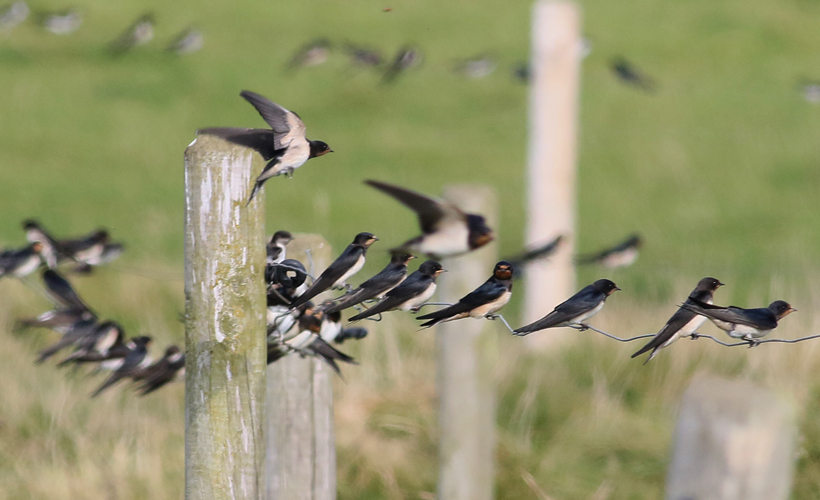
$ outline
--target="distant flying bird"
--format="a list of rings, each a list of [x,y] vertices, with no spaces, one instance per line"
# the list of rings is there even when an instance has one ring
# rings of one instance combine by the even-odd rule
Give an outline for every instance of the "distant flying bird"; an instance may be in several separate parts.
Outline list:
[[[528,263],[547,258],[554,254],[563,239],[563,235],[558,235],[553,239],[542,245],[526,250],[519,254],[511,258],[506,259],[512,266],[516,275],[517,275],[521,272],[520,268]]]
[[[292,57],[287,66],[290,69],[315,66],[323,64],[327,62],[330,51],[332,47],[332,43],[327,38],[323,38],[314,40],[303,45]]]
[[[220,137],[228,141],[254,149],[268,162],[260,175],[256,180],[248,204],[256,193],[269,178],[281,175],[292,177],[293,171],[311,159],[334,151],[325,142],[306,139],[306,127],[298,115],[254,92],[243,91],[239,94],[253,105],[272,129],[213,128],[203,129],[198,132]]]
[[[346,280],[361,270],[365,262],[367,251],[372,244],[379,240],[376,236],[367,232],[363,232],[356,235],[353,241],[342,253],[316,280],[311,286],[290,305],[290,309],[294,309],[306,303],[314,297],[331,288],[345,284]]]
[[[392,255],[390,263],[379,273],[362,283],[359,287],[332,301],[326,306],[321,306],[325,313],[330,314],[344,310],[367,300],[381,298],[388,292],[403,282],[407,275],[407,265],[414,256],[403,253],[396,253]]]
[[[75,9],[70,10],[45,14],[41,16],[41,22],[44,29],[49,32],[56,35],[68,35],[73,33],[82,25],[82,15],[80,11]]]
[[[353,44],[348,41],[345,45],[345,51],[348,55],[350,59],[350,63],[355,66],[364,66],[377,67],[381,65],[383,61],[381,54],[378,51]]]
[[[476,318],[490,317],[506,305],[511,298],[513,269],[511,264],[505,261],[500,261],[495,266],[492,276],[484,283],[476,289],[460,299],[458,303],[437,311],[417,317],[418,320],[430,320],[420,325],[423,327],[430,327],[441,322],[445,322],[469,317]]]
[[[187,28],[178,34],[177,34],[166,49],[168,52],[172,52],[178,55],[187,55],[201,50],[204,45],[204,35],[201,30],[194,28]]]
[[[155,23],[153,14],[149,13],[143,15],[135,21],[109,45],[111,50],[116,54],[122,54],[138,46],[149,43],[154,38],[154,25]]]
[[[657,334],[645,345],[630,357],[634,358],[651,350],[650,354],[644,365],[657,355],[660,350],[669,346],[677,340],[691,335],[697,331],[707,319],[705,316],[699,315],[690,310],[680,307]],[[685,302],[693,305],[695,300],[712,305],[713,294],[723,283],[712,277],[702,278]]]
[[[29,275],[33,273],[41,266],[44,261],[42,256],[43,246],[41,242],[35,242],[21,249],[6,250],[0,253],[0,278],[7,276],[21,278]]]
[[[30,9],[25,1],[16,1],[0,9],[0,30],[8,31],[15,27],[27,19],[30,13]]]
[[[514,335],[524,336],[530,333],[553,327],[579,327],[583,329],[588,328],[584,322],[592,317],[601,310],[608,296],[620,289],[611,281],[607,279],[600,279],[585,287],[566,301],[560,304],[550,313],[537,321],[514,330]]]
[[[180,380],[184,377],[185,369],[185,354],[175,345],[167,346],[164,356],[156,362],[136,372],[131,378],[140,384],[137,390],[140,396],[144,396],[176,380]]]
[[[745,309],[733,306],[725,307],[712,305],[698,300],[692,300],[685,303],[680,307],[707,317],[719,328],[727,333],[730,337],[747,341],[752,345],[776,328],[780,320],[791,313],[797,311],[787,302],[780,300],[771,303],[767,308]]]
[[[634,234],[629,236],[626,240],[613,247],[605,249],[595,254],[579,257],[577,261],[581,264],[599,264],[611,269],[630,266],[637,260],[639,252],[643,242],[639,235]]]
[[[412,210],[417,214],[423,234],[390,251],[426,255],[432,259],[436,259],[463,254],[481,247],[494,239],[493,231],[486,224],[485,217],[475,214],[467,214],[451,203],[443,200],[434,198],[397,186],[368,179],[365,183],[389,195]]]
[[[413,273],[397,287],[388,292],[382,300],[372,307],[350,318],[349,321],[358,321],[380,313],[394,310],[415,311],[435,293],[436,287],[436,278],[445,271],[439,262],[428,260],[421,264],[418,270]]]
[[[454,64],[454,70],[468,78],[477,79],[485,78],[494,72],[497,66],[497,64],[494,58],[488,55],[480,55],[472,58],[458,61]]]
[[[151,337],[137,337],[133,339],[133,346],[130,351],[125,357],[120,367],[113,371],[109,376],[91,396],[96,397],[105,390],[125,378],[133,376],[150,364],[150,359],[148,355],[147,347],[151,342]]]
[[[392,82],[404,71],[420,64],[422,57],[418,48],[407,46],[399,50],[396,54],[392,62],[385,72],[383,78],[383,83],[388,83]]]
[[[628,85],[650,92],[656,90],[657,86],[653,79],[644,74],[631,63],[621,57],[614,60],[611,64],[611,68],[614,74],[623,82]]]
[[[807,102],[814,104],[820,103],[820,82],[816,81],[807,81],[799,85],[799,89]]]

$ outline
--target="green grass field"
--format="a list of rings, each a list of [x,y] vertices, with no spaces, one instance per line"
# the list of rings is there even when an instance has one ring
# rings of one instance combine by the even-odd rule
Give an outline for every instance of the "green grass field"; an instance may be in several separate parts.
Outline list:
[[[511,77],[512,66],[528,59],[529,2],[399,0],[391,2],[110,2],[83,0],[84,26],[69,38],[47,34],[28,21],[0,38],[0,247],[23,244],[20,220],[34,216],[62,237],[106,226],[129,246],[127,254],[109,269],[77,282],[79,290],[101,314],[121,321],[131,333],[152,332],[160,345],[181,341],[183,213],[183,152],[198,127],[263,125],[261,117],[237,95],[242,88],[257,91],[300,113],[312,138],[328,141],[336,153],[310,162],[290,180],[278,178],[267,183],[267,228],[324,234],[338,250],[364,229],[381,237],[362,276],[384,265],[384,249],[416,233],[415,218],[395,202],[361,184],[366,177],[385,180],[433,194],[449,183],[474,182],[494,185],[502,201],[499,240],[503,255],[520,250],[523,232],[528,88]],[[820,79],[820,3],[815,0],[764,1],[612,2],[583,1],[585,33],[594,43],[582,71],[578,221],[578,251],[595,250],[637,230],[645,236],[646,248],[633,268],[606,274],[624,288],[594,322],[608,331],[646,333],[657,329],[701,276],[714,275],[730,285],[719,292],[720,301],[750,307],[783,297],[800,309],[777,333],[793,337],[809,333],[817,323],[820,222],[818,217],[820,106],[805,102],[795,87],[802,78]],[[595,338],[539,358],[529,357],[503,334],[499,387],[498,499],[538,497],[524,479],[529,474],[550,499],[648,499],[661,497],[677,400],[693,375],[706,372],[749,378],[782,391],[800,405],[803,437],[794,499],[820,496],[820,428],[815,420],[820,389],[814,345],[772,346],[748,352],[699,343],[677,346],[645,367],[627,358],[634,348]],[[0,498],[181,498],[183,485],[181,386],[141,400],[117,393],[90,403],[86,396],[98,381],[32,364],[35,350],[53,337],[46,333],[10,334],[14,317],[44,311],[48,304],[24,285],[5,279],[0,284],[0,382]],[[413,335],[408,321],[398,321],[353,349],[363,366],[346,370],[347,383],[337,385],[340,498],[427,498],[435,488],[435,402],[431,335]],[[291,73],[283,69],[295,48],[319,36],[377,46],[388,56],[407,42],[420,46],[425,62],[388,87],[371,71],[349,69],[345,56],[335,53],[328,64]],[[158,19],[154,43],[113,59],[104,46],[137,16],[151,9]],[[624,55],[659,82],[659,91],[650,95],[623,86],[607,68],[615,55]],[[192,23],[202,28],[206,37],[203,51],[181,59],[161,51],[174,34]],[[453,60],[487,52],[496,55],[500,68],[484,80],[468,80],[451,71]],[[604,277],[599,269],[582,269],[578,282]],[[29,4],[35,10],[66,8],[55,0]]]

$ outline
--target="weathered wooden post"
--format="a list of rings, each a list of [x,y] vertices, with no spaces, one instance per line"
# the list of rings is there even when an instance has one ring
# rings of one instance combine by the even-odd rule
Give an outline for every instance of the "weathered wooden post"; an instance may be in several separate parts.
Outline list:
[[[264,267],[265,263],[264,216],[264,195],[258,196],[250,206],[246,205],[254,179],[262,167],[251,150],[230,144],[212,136],[199,135],[185,152],[185,283],[186,305],[186,500],[261,500],[264,489],[264,470],[265,448],[263,436],[266,361]]]
[[[770,391],[743,381],[730,381],[711,377],[696,380],[684,394],[677,425],[673,456],[667,480],[666,500],[788,500],[792,481],[796,432],[794,408]]]
[[[495,388],[491,373],[497,357],[497,336],[507,332],[502,323],[492,323],[486,320],[463,319],[436,325],[437,363],[437,382],[439,401],[439,425],[440,429],[438,498],[442,500],[492,500],[494,491],[495,412]],[[471,291],[489,277],[497,260],[497,249],[494,243],[470,254],[444,260],[443,265],[449,271],[439,279],[439,297],[441,301],[453,303]],[[497,228],[497,203],[494,191],[490,187],[473,185],[458,185],[445,188],[444,197],[466,211],[485,215],[491,227]]]
[[[528,172],[528,219],[525,242],[529,246],[545,243],[558,235],[564,235],[565,239],[553,256],[546,260],[529,264],[526,270],[523,294],[525,298],[522,325],[537,320],[576,291],[573,259],[574,247],[576,195],[576,156],[581,38],[580,34],[581,16],[579,6],[573,2],[539,0],[534,4],[532,26],[529,149]],[[532,335],[525,338],[528,344],[542,346],[555,343],[556,335]]]
[[[315,358],[305,358],[292,354],[268,366],[267,409],[267,460],[266,464],[267,486],[267,500],[336,500],[336,463],[332,384],[333,373],[324,363]],[[315,277],[331,263],[331,247],[322,236],[307,234],[297,234],[287,248],[287,257],[299,260],[311,271],[305,251],[309,249],[314,266],[312,273]],[[317,304],[322,300],[317,298],[313,302]]]

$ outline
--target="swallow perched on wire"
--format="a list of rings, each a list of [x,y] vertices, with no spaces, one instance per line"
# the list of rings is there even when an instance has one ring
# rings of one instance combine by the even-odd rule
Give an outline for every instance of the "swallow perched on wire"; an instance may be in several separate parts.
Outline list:
[[[372,307],[350,318],[349,321],[357,321],[380,313],[394,310],[415,311],[435,293],[436,287],[436,278],[445,271],[439,262],[428,260],[421,264],[418,270],[413,273],[398,286],[387,293],[383,299]]]
[[[623,82],[628,85],[650,92],[656,90],[656,84],[653,79],[643,73],[623,57],[619,57],[611,63],[612,72]]]
[[[639,252],[643,242],[639,235],[634,234],[629,236],[626,240],[613,247],[605,249],[595,254],[579,257],[578,262],[581,264],[599,264],[611,269],[630,266],[637,260]]]
[[[634,358],[651,350],[650,354],[644,364],[648,363],[660,350],[669,346],[680,338],[691,336],[708,319],[690,310],[680,307],[654,337],[638,351],[630,357]],[[713,277],[705,277],[699,281],[696,287],[687,298],[686,303],[693,304],[695,300],[712,305],[713,294],[723,283]]]
[[[69,282],[57,272],[51,269],[46,269],[43,273],[42,277],[48,293],[57,305],[67,309],[71,309],[82,310],[91,312],[91,310],[83,300],[79,296]]]
[[[299,68],[321,65],[327,62],[333,44],[326,38],[316,39],[303,45],[292,57],[287,66],[291,70]]]
[[[135,21],[122,33],[108,45],[114,54],[123,54],[138,46],[146,44],[152,40],[154,36],[154,27],[155,21],[152,13],[148,13],[141,16]]]
[[[747,341],[753,346],[761,338],[765,336],[777,327],[779,321],[791,313],[797,311],[787,302],[780,300],[775,301],[765,308],[745,309],[733,306],[725,307],[713,305],[697,300],[692,300],[685,303],[680,307],[707,317],[719,328],[727,333],[730,337]]]
[[[512,266],[516,275],[520,274],[520,268],[525,265],[531,262],[547,258],[555,252],[563,239],[563,235],[559,235],[552,240],[542,245],[529,249],[514,257],[506,259]]]
[[[124,358],[129,351],[125,341],[125,332],[120,325],[112,321],[107,321],[97,325],[95,329],[87,335],[75,342],[76,348],[74,352],[59,362],[57,368],[70,363],[80,363],[101,362],[113,359]]]
[[[37,271],[44,261],[42,254],[44,246],[39,242],[34,242],[26,247],[19,249],[6,250],[0,253],[0,279],[4,276],[9,276],[19,278],[25,277]]]
[[[332,301],[326,306],[321,306],[325,313],[330,314],[338,312],[370,299],[381,298],[388,292],[403,282],[407,275],[407,265],[414,256],[404,253],[394,253],[391,258],[391,262],[379,273],[362,283],[359,287]]]
[[[333,151],[326,142],[306,139],[306,126],[298,115],[256,93],[245,90],[239,94],[253,105],[271,129],[213,128],[203,129],[198,132],[220,137],[228,141],[254,149],[268,162],[255,182],[248,204],[269,178],[281,175],[292,177],[293,171],[312,158],[322,156]]]
[[[495,266],[492,276],[479,287],[462,298],[455,304],[434,312],[420,316],[416,319],[423,320],[430,320],[420,325],[425,329],[441,322],[445,322],[469,317],[476,318],[482,318],[489,317],[502,308],[508,303],[511,297],[513,270],[512,265],[505,261],[500,261]]]
[[[43,274],[43,279],[47,294],[55,305],[54,309],[40,315],[35,318],[24,319],[17,321],[17,328],[26,327],[39,327],[51,329],[59,333],[64,334],[82,321],[91,320],[93,324],[96,320],[96,315],[79,296],[67,280],[53,270],[46,270]]]
[[[185,354],[175,344],[167,347],[165,352],[162,358],[156,362],[138,371],[132,375],[132,379],[140,384],[137,390],[140,396],[144,396],[172,382],[183,378],[185,371]]]
[[[61,350],[76,344],[88,336],[93,334],[97,329],[97,321],[96,317],[91,317],[78,320],[68,328],[65,331],[60,339],[55,343],[41,350],[39,354],[38,358],[35,362],[38,364],[42,363]]]
[[[494,239],[493,231],[486,224],[485,218],[481,215],[465,213],[453,204],[446,201],[434,198],[397,186],[373,180],[366,180],[365,183],[389,195],[412,210],[417,214],[423,234],[390,251],[426,255],[432,259],[436,259],[463,254],[481,247]]]
[[[530,333],[549,328],[566,326],[573,327],[587,328],[584,322],[592,317],[601,310],[608,296],[620,289],[611,281],[607,279],[600,279],[585,287],[567,300],[559,305],[550,313],[537,321],[514,330],[514,335],[524,336]]]
[[[50,268],[55,268],[58,262],[61,258],[66,257],[66,254],[55,238],[44,228],[36,221],[32,220],[27,220],[23,222],[23,227],[25,232],[26,238],[29,243],[41,243],[41,248],[40,253],[46,265]]]
[[[293,238],[292,234],[287,231],[281,230],[274,233],[266,246],[266,255],[267,253],[266,263],[269,265],[277,264],[286,259],[286,246]]]
[[[290,305],[290,309],[295,309],[330,288],[343,285],[345,281],[359,271],[365,263],[367,250],[378,238],[372,234],[365,231],[356,235],[353,241],[342,253],[316,280],[313,284]]]
[[[133,346],[129,353],[125,356],[121,365],[114,371],[109,376],[90,397],[96,397],[103,391],[127,377],[131,377],[146,367],[151,363],[147,348],[151,342],[151,338],[146,336],[132,338]]]

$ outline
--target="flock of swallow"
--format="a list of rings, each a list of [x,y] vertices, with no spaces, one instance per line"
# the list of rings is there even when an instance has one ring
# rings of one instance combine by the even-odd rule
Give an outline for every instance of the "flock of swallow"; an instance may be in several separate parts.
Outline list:
[[[340,312],[353,307],[358,311],[348,319],[352,323],[397,310],[418,312],[435,293],[437,276],[446,271],[438,261],[443,258],[462,255],[482,247],[495,238],[483,215],[466,213],[449,202],[381,181],[366,180],[365,184],[391,197],[416,213],[422,234],[390,250],[391,260],[384,269],[354,289],[346,282],[364,266],[368,249],[379,239],[369,232],[359,233],[345,250],[308,286],[305,265],[299,261],[285,259],[290,233],[282,230],[274,234],[267,246],[268,260],[265,275],[268,286],[268,333],[269,361],[275,361],[290,352],[318,356],[340,373],[336,361],[354,362],[353,358],[336,350],[329,343],[351,337],[362,338],[367,334],[358,329],[351,335],[342,325]],[[297,114],[254,92],[244,91],[239,94],[254,107],[271,129],[235,128],[209,128],[198,131],[256,150],[268,162],[250,190],[249,203],[270,177],[286,174],[291,178],[295,170],[311,159],[333,151],[326,142],[308,139],[305,125]],[[752,309],[714,306],[712,294],[722,283],[715,278],[705,277],[658,334],[632,357],[651,351],[648,360],[680,338],[692,336],[707,318],[732,337],[747,341],[751,347],[777,326],[778,321],[795,310],[785,301],[775,301],[766,308]],[[517,258],[498,262],[488,280],[456,303],[431,313],[418,316],[423,329],[442,322],[469,318],[497,319],[497,313],[510,301],[515,270],[530,261],[548,256],[561,243],[560,237],[539,248],[530,249]],[[584,288],[537,321],[513,330],[519,337],[553,327],[589,328],[586,322],[602,309],[607,298],[620,288],[609,279],[600,279]],[[581,263],[601,263],[611,268],[628,266],[636,260],[643,240],[634,234],[621,244],[588,257],[579,259]],[[335,288],[347,291],[343,295],[316,305],[311,301],[320,294]],[[429,257],[415,272],[407,276],[407,264],[417,255]]]
[[[30,220],[23,223],[28,246],[0,252],[0,277],[25,278],[43,267],[42,278],[47,296],[54,302],[54,308],[35,317],[17,320],[15,329],[48,328],[61,335],[58,341],[40,351],[36,363],[42,363],[66,348],[74,348],[73,352],[58,362],[57,367],[97,364],[94,372],[109,371],[109,375],[92,395],[96,397],[103,391],[123,380],[130,379],[137,383],[136,389],[140,395],[148,394],[176,379],[184,372],[185,355],[176,345],[168,346],[163,357],[153,363],[147,350],[152,338],[144,335],[126,339],[123,327],[112,320],[103,321],[80,297],[66,278],[57,271],[59,265],[71,273],[90,274],[94,268],[108,263],[120,256],[124,248],[121,243],[112,242],[108,230],[97,230],[76,239],[56,239],[37,222]]]
[[[136,47],[147,44],[154,39],[155,21],[154,15],[149,12],[140,16],[109,44],[110,51],[115,54],[122,54]],[[65,36],[75,32],[81,27],[83,20],[82,11],[72,8],[67,10],[56,12],[42,12],[34,16],[36,23],[52,34]],[[198,52],[204,45],[204,36],[201,30],[189,26],[177,34],[167,46],[166,51],[181,55]],[[24,22],[30,17],[31,9],[24,0],[18,0],[0,9],[0,32],[8,32]]]

